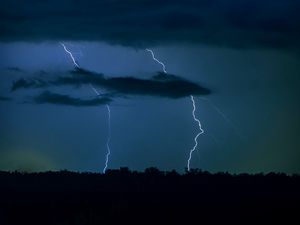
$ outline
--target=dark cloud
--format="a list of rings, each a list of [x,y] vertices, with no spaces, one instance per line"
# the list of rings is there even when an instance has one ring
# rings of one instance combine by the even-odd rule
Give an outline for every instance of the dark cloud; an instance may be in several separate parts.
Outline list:
[[[28,79],[21,78],[13,83],[11,90],[13,91],[17,90],[21,88],[33,88],[31,87],[37,88],[46,87],[50,85],[46,82],[47,81],[40,79],[42,78]]]
[[[46,81],[39,79],[21,79],[14,82],[12,88],[13,91],[21,88],[38,88],[50,86],[58,86],[71,85],[77,87],[84,84],[93,84],[94,86],[103,88],[112,93],[119,95],[143,95],[163,97],[176,98],[185,97],[191,95],[206,95],[210,94],[210,90],[190,81],[181,78],[174,75],[168,75],[163,73],[159,73],[150,79],[143,79],[132,77],[116,77],[106,78],[101,74],[95,73],[81,69],[77,69],[64,76],[60,76],[55,79],[50,81]]]
[[[300,1],[294,0],[225,0],[163,0],[95,0],[81,1],[59,0],[46,1],[32,0],[19,0],[15,1],[3,0],[0,7],[0,28],[1,32],[0,41],[14,41],[21,40],[30,41],[53,40],[91,40],[102,41],[136,47],[142,47],[160,44],[179,43],[192,43],[209,44],[221,46],[242,47],[273,47],[298,48],[300,36]]]
[[[11,99],[11,98],[3,96],[0,96],[0,101],[10,101]]]
[[[5,70],[16,72],[20,72],[18,73],[25,72],[23,70],[17,67],[8,67],[4,69],[7,69]]]
[[[74,98],[67,95],[65,95],[54,93],[47,91],[46,91],[35,97],[34,96],[33,101],[38,104],[42,104],[46,103],[60,105],[65,105],[81,107],[86,106],[95,106],[107,104],[111,102],[111,99],[107,98],[97,98],[85,100],[77,98]]]
[[[210,90],[204,88],[199,85],[189,81],[179,79],[173,80],[160,81],[152,79],[148,80],[131,77],[119,77],[115,78],[112,78],[104,80],[105,81],[97,85],[104,87],[113,91],[127,95],[144,95],[165,97],[174,98],[178,98],[185,97],[191,95],[206,95],[210,94]]]

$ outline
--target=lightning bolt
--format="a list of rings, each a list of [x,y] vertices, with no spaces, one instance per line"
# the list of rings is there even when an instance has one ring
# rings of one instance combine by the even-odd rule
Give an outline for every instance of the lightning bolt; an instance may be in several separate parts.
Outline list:
[[[190,163],[192,156],[193,153],[196,149],[198,145],[198,141],[197,140],[200,135],[204,133],[204,129],[203,131],[202,126],[200,121],[195,115],[196,107],[193,94],[190,96],[192,103],[193,107],[192,114],[194,120],[198,123],[199,131],[195,137],[194,139],[195,143],[194,147],[190,150],[189,157],[187,162],[187,166],[188,172],[190,169]],[[151,53],[153,60],[160,64],[162,67],[164,73],[167,74],[166,68],[164,63],[160,61],[155,57],[154,52],[150,49],[144,49],[147,51]]]
[[[144,49],[147,51],[151,53],[153,60],[160,64],[160,66],[161,64],[164,72],[164,73],[168,73],[167,72],[165,68],[165,64],[160,61],[156,58],[155,57],[154,52],[150,49]]]
[[[245,139],[241,132],[240,131],[240,130],[226,115],[219,107],[210,100],[207,98],[203,97],[199,98],[201,99],[208,102],[212,109],[214,109],[228,125],[234,130],[236,134],[240,139],[240,140],[244,140]]]
[[[111,113],[110,108],[108,104],[106,104],[106,106],[108,114],[108,136],[106,144],[107,150],[105,163],[105,167],[103,168],[103,172],[104,174],[108,166],[109,158],[109,157],[111,153],[110,147],[111,131]],[[89,84],[91,88],[96,94],[98,96],[102,95],[101,94],[92,84]]]
[[[107,110],[108,114],[108,131],[109,129],[107,141],[106,145],[107,149],[105,164],[105,167],[103,169],[103,173],[105,173],[108,166],[109,158],[109,157],[111,153],[110,147],[111,131],[111,114],[109,105],[106,105]]]
[[[71,58],[73,63],[75,67],[80,68],[80,67],[77,63],[73,55],[66,47],[64,43],[60,42],[60,43],[64,49],[66,53],[68,53],[70,57]]]
[[[111,113],[110,108],[108,104],[106,104],[107,111],[108,115],[108,135],[106,144],[107,150],[106,156],[105,165],[103,169],[103,173],[105,173],[108,166],[109,161],[109,157],[111,153],[110,147],[111,133]],[[64,43],[60,42],[60,45],[64,48],[65,52],[69,54],[70,58],[71,58],[73,63],[76,68],[80,69],[80,67],[77,63],[71,51],[68,50]],[[98,97],[102,94],[90,83],[89,85],[90,87],[95,93]]]
[[[190,169],[190,163],[192,156],[193,153],[196,149],[198,145],[198,141],[197,140],[200,135],[204,133],[204,129],[203,131],[201,123],[200,121],[195,115],[196,108],[194,99],[193,95],[190,95],[193,107],[192,115],[194,120],[198,123],[199,131],[199,132],[195,137],[194,139],[195,143],[194,147],[190,150],[189,156],[187,164],[187,166],[188,172]]]

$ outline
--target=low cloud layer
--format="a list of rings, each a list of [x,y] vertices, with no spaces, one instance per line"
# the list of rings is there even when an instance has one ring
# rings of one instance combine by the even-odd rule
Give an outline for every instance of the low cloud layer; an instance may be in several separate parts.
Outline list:
[[[11,98],[3,96],[0,96],[0,101],[10,101],[11,99]]]
[[[92,106],[97,106],[101,105],[108,104],[112,101],[108,98],[96,98],[84,100],[85,99],[74,98],[67,95],[58,94],[52,92],[46,91],[33,98],[33,102],[39,104],[46,104],[44,103],[59,105],[64,105],[81,107]]]
[[[81,69],[77,69],[63,76],[59,76],[52,80],[44,80],[40,78],[35,78],[27,79],[21,78],[13,83],[12,90],[13,91],[23,88],[40,88],[52,86],[63,86],[67,85],[78,86],[85,84],[92,84],[97,87],[99,87],[117,95],[142,95],[158,97],[179,98],[191,95],[207,95],[211,93],[210,90],[190,81],[181,78],[174,75],[167,75],[163,73],[159,73],[150,79],[143,79],[132,77],[117,77],[105,78],[103,74],[95,73]]]
[[[44,80],[38,78],[34,79],[27,79],[21,78],[19,79],[13,83],[11,90],[14,91],[15,91],[22,88],[24,89],[29,88],[38,88],[45,87],[49,86],[49,83],[48,83]]]
[[[263,47],[286,48],[294,49],[299,48],[300,30],[300,2],[296,0],[247,0],[243,1],[237,0],[184,0],[163,0],[97,0],[79,1],[59,0],[47,1],[31,0],[25,1],[21,0],[15,1],[3,0],[0,7],[0,17],[1,41],[18,41],[77,40],[100,41],[128,46],[141,47],[173,43],[192,43],[236,47]]]

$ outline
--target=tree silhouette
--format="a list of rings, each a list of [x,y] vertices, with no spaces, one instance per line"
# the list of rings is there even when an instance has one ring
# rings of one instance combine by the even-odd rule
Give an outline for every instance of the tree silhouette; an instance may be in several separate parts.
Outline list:
[[[0,224],[22,224],[26,223],[35,224],[122,224],[154,224],[158,221],[168,224],[182,224],[191,223],[201,218],[201,223],[208,224],[252,224],[263,223],[268,224],[276,223],[289,224],[293,220],[299,222],[298,214],[300,195],[300,179],[299,175],[288,176],[281,173],[256,174],[252,175],[246,174],[232,175],[226,172],[213,174],[196,168],[179,175],[175,170],[163,172],[154,167],[147,168],[144,172],[130,171],[128,167],[123,167],[118,170],[114,169],[107,170],[105,174],[93,173],[78,173],[67,171],[38,173],[0,172]]]

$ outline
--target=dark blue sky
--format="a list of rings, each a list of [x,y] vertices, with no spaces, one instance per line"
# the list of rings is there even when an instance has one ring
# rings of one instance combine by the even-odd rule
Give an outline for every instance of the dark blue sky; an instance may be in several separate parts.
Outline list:
[[[192,116],[192,103],[188,95],[179,95],[181,89],[171,85],[166,89],[153,81],[153,76],[162,71],[161,66],[155,62],[145,48],[151,48],[158,59],[165,63],[168,74],[175,75],[179,82],[186,94],[192,91],[190,84],[212,91],[207,95],[197,94],[195,98],[197,108],[196,115],[200,120],[205,133],[199,137],[197,149],[194,154],[190,166],[212,171],[249,172],[261,172],[276,171],[292,173],[300,173],[299,133],[300,129],[299,81],[299,46],[294,37],[299,35],[299,17],[294,13],[295,1],[277,1],[269,5],[250,0],[243,4],[232,1],[224,5],[220,0],[213,5],[204,0],[201,4],[190,0],[182,9],[180,1],[151,4],[147,1],[138,4],[134,1],[102,1],[114,15],[94,14],[93,1],[77,5],[63,0],[61,8],[53,9],[46,3],[29,8],[22,4],[18,8],[10,9],[8,3],[2,5],[4,31],[0,45],[0,113],[1,117],[0,140],[0,170],[27,170],[32,171],[65,169],[84,171],[102,171],[105,161],[107,134],[107,111],[102,101],[94,102],[95,94],[86,82],[81,81],[81,85],[57,85],[58,78],[81,76],[99,79],[97,88],[106,93],[111,109],[111,154],[108,168],[127,166],[138,171],[151,166],[164,170],[174,169],[181,171],[186,167],[189,151],[193,147],[198,128]],[[77,62],[84,71],[91,71],[78,75],[70,59],[58,41],[63,41],[74,54]],[[130,77],[144,82],[143,90],[139,90],[125,79],[120,82],[119,78]],[[34,85],[12,91],[13,83],[21,79]],[[45,92],[53,94],[51,102],[35,100]],[[59,18],[67,29],[63,33],[61,25],[55,28]],[[151,22],[145,13],[158,16]],[[216,13],[216,17],[206,14],[205,10]],[[147,37],[148,31],[144,25],[148,26],[151,35]],[[32,27],[27,32],[23,32],[26,27]],[[140,24],[132,22],[139,18]],[[60,101],[53,102],[53,96]],[[169,84],[167,79],[163,84]]]

